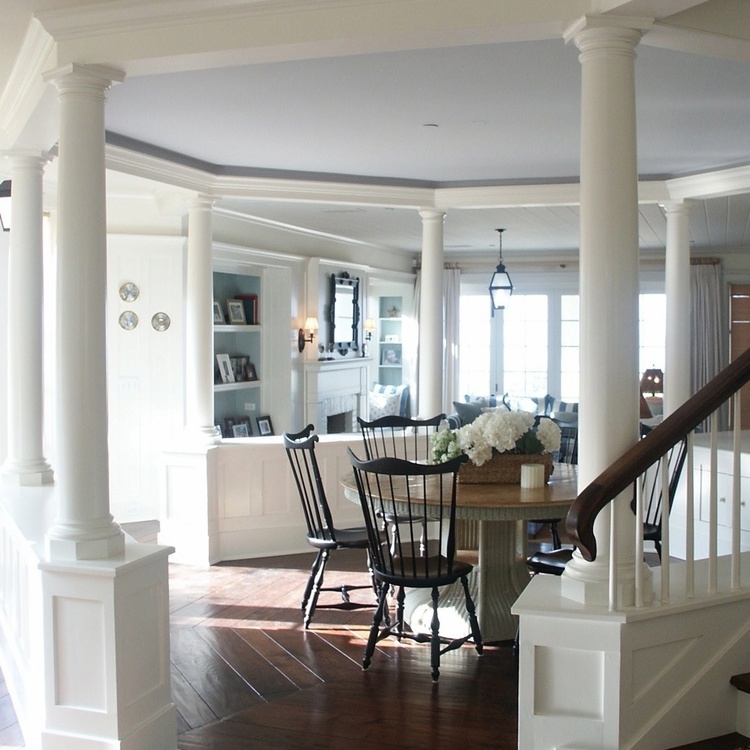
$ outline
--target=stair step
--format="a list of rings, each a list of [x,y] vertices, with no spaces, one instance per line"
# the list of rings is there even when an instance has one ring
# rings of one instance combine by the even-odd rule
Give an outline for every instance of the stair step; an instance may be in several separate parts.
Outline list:
[[[707,739],[697,742],[670,748],[670,750],[744,750],[750,746],[750,739],[738,733],[732,733],[723,736]]]
[[[730,678],[730,684],[739,690],[746,693],[750,693],[750,673],[741,674],[735,675]]]

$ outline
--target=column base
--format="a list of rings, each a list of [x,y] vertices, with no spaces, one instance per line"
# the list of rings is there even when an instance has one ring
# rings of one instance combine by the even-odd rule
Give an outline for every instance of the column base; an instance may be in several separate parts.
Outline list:
[[[608,566],[585,562],[574,555],[561,577],[561,596],[588,606],[609,606],[609,570]],[[616,595],[618,607],[631,606],[635,604],[635,588],[634,569],[632,565],[625,565],[618,570]],[[653,600],[653,578],[652,571],[645,563],[641,563],[643,578],[643,600],[646,605]]]
[[[21,462],[7,461],[0,470],[3,483],[7,486],[40,486],[54,483],[54,473],[52,469],[46,461]]]
[[[172,750],[176,748],[176,713],[171,697],[168,622],[168,556],[172,550],[163,546],[129,543],[118,560],[58,564],[41,563],[44,635],[44,710],[36,713],[45,722],[39,734],[44,750],[135,750]]]
[[[93,538],[68,538],[52,529],[46,537],[46,544],[47,558],[53,561],[74,560],[106,560],[123,554],[125,543],[125,535],[117,524],[113,524],[110,534]]]

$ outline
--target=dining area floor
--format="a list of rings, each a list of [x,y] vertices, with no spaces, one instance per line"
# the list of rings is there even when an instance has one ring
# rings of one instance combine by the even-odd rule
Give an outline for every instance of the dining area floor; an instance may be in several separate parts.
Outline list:
[[[429,645],[389,638],[380,643],[368,671],[360,667],[373,609],[328,609],[321,605],[341,600],[336,593],[322,594],[310,628],[306,632],[301,625],[300,599],[312,559],[310,554],[224,563],[204,570],[173,565],[170,572],[173,696],[178,712],[178,747],[183,750],[244,750],[250,748],[381,748],[385,746],[408,748],[517,748],[517,673],[511,644],[489,646],[480,657],[470,644],[442,656],[439,683],[431,683]],[[362,550],[340,550],[331,555],[325,585],[368,583]],[[374,600],[368,588],[352,592],[352,602],[368,604]]]
[[[431,682],[429,645],[391,637],[379,643],[369,670],[362,671],[361,662],[373,610],[369,607],[343,610],[324,606],[341,600],[336,593],[322,593],[310,629],[303,630],[300,603],[313,554],[232,561],[208,567],[170,565],[170,618],[172,693],[177,712],[178,750],[289,750],[398,747],[417,750],[423,748],[517,748],[517,666],[510,641],[485,647],[481,657],[469,643],[442,656],[439,683]],[[339,550],[331,555],[324,585],[367,584],[369,579],[362,550]],[[0,750],[15,750],[25,745],[0,673]],[[732,750],[742,746],[739,735],[733,735],[689,747],[694,750]],[[370,605],[375,599],[366,587],[351,593],[352,602]],[[528,542],[530,551],[546,545],[546,529]]]

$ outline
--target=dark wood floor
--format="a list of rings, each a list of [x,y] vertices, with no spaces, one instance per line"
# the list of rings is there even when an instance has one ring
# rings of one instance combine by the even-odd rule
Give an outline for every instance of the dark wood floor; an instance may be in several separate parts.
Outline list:
[[[368,672],[361,671],[361,660],[372,609],[347,611],[319,609],[308,632],[302,630],[299,602],[311,559],[310,555],[220,565],[203,572],[174,568],[170,575],[172,603],[172,650],[174,697],[180,715],[178,744],[181,749],[310,748],[378,747],[439,748],[472,747],[517,748],[517,695],[516,665],[509,645],[488,648],[480,658],[471,645],[442,656],[440,683],[432,686],[428,646],[390,639],[382,643]],[[367,582],[362,553],[339,552],[332,556],[326,583]],[[365,589],[352,598],[369,604],[372,595]],[[326,601],[336,601],[336,594],[326,594]]]
[[[517,673],[510,643],[489,647],[481,657],[469,644],[442,657],[440,682],[433,686],[429,670],[429,646],[391,639],[381,642],[368,672],[361,671],[361,660],[372,609],[346,611],[318,608],[310,630],[302,630],[299,603],[312,555],[248,560],[202,568],[170,565],[171,652],[173,697],[178,713],[178,747],[182,750],[218,750],[338,748],[452,748],[517,748]],[[326,584],[367,582],[362,552],[337,552],[332,557]],[[0,681],[0,748],[23,748],[23,741],[4,682]],[[744,738],[733,734],[715,743],[688,746],[728,750],[743,747]],[[355,601],[369,603],[372,597],[367,589],[352,594]],[[324,594],[321,603],[338,600],[336,594]]]

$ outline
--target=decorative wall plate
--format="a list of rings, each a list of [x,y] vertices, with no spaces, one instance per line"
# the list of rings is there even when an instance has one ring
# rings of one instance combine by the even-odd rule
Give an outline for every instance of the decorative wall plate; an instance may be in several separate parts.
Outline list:
[[[154,314],[151,320],[152,327],[158,332],[164,332],[169,328],[171,324],[171,320],[168,314],[162,312]]]
[[[119,317],[119,325],[125,330],[132,330],[136,328],[138,324],[139,320],[138,315],[134,312],[129,310],[123,312]]]
[[[138,286],[132,282],[125,282],[120,286],[119,295],[122,300],[126,302],[134,302],[138,297],[140,292]]]

